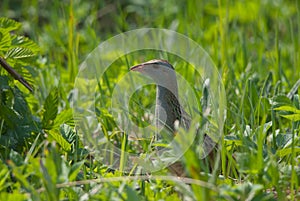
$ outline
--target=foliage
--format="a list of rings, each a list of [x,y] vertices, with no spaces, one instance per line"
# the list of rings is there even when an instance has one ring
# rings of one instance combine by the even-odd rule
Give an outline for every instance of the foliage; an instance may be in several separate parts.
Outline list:
[[[62,1],[48,1],[42,0],[18,1],[4,0],[1,4],[0,15],[5,16],[0,18],[0,55],[37,90],[31,95],[0,66],[0,200],[163,200],[299,200],[300,169],[299,158],[300,154],[299,125],[300,103],[299,99],[300,53],[300,4],[296,1],[271,0],[259,1],[196,1],[158,1],[136,0],[114,1],[106,0],[95,3],[80,0]],[[225,86],[227,99],[227,117],[224,129],[224,138],[221,142],[220,153],[216,153],[222,160],[213,173],[198,157],[196,148],[186,152],[182,161],[191,180],[177,180],[177,178],[154,175],[150,177],[131,177],[116,170],[114,172],[99,160],[96,154],[83,147],[82,140],[74,127],[72,108],[76,94],[72,89],[78,69],[78,64],[101,42],[119,33],[140,27],[154,27],[171,29],[186,35],[203,46],[217,65]],[[109,68],[99,83],[96,110],[97,117],[107,138],[127,151],[138,152],[138,147],[123,135],[108,110],[109,102],[115,83],[128,71],[128,67],[139,59],[165,56],[176,65],[176,70],[192,83],[193,77],[187,67],[181,67],[180,58],[151,51],[147,51],[140,54],[134,53],[121,58],[111,65],[119,68]],[[133,121],[142,126],[147,126],[149,122],[139,121],[143,116],[143,112],[151,110],[154,88],[150,86],[142,89],[133,95],[130,105],[130,112],[139,114],[133,117]],[[160,175],[168,174],[166,170],[161,170]],[[143,146],[147,147],[149,142],[145,141]],[[143,106],[135,110],[137,105]],[[150,99],[140,99],[146,96]]]

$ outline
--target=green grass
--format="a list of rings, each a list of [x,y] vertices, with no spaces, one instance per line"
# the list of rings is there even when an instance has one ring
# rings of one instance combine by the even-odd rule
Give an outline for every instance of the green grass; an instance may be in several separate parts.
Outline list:
[[[14,19],[21,23],[22,27],[10,33],[27,36],[38,44],[40,52],[33,52],[35,56],[28,60],[12,59],[8,60],[36,89],[34,94],[29,93],[0,67],[0,200],[160,200],[180,200],[184,199],[201,200],[300,200],[300,167],[299,156],[300,148],[299,127],[300,29],[300,5],[298,1],[269,0],[239,1],[180,1],[136,0],[90,2],[78,0],[68,1],[18,1],[2,0],[0,10],[0,16]],[[119,171],[123,169],[126,161],[121,160],[116,171],[108,168],[96,152],[87,149],[72,117],[72,108],[77,96],[73,89],[79,65],[98,44],[122,32],[145,27],[170,29],[183,34],[200,44],[209,54],[219,70],[225,88],[227,101],[227,111],[223,137],[219,143],[219,151],[215,154],[221,159],[211,171],[199,158],[197,144],[187,151],[182,159],[189,177],[181,180],[170,175],[166,169],[152,175],[136,175]],[[150,139],[141,139],[138,144],[131,140],[119,130],[109,108],[111,97],[115,84],[127,73],[130,66],[144,60],[161,57],[170,61],[181,75],[193,85],[199,99],[205,95],[201,86],[194,86],[193,81],[196,77],[187,63],[175,55],[152,50],[144,50],[131,53],[116,60],[102,77],[94,83],[93,92],[97,91],[96,96],[97,119],[101,124],[101,131],[106,138],[124,151],[138,154],[141,147],[145,150],[150,148]],[[142,126],[148,123],[141,121],[144,110],[152,111],[155,89],[152,85],[137,91],[130,99],[130,113],[139,115],[133,121]],[[0,56],[3,57],[8,50],[1,46],[2,35],[0,35]],[[82,82],[82,89],[88,88],[88,83]],[[87,102],[92,109],[95,103]],[[132,172],[140,171],[137,166]],[[87,119],[82,125],[89,124]]]

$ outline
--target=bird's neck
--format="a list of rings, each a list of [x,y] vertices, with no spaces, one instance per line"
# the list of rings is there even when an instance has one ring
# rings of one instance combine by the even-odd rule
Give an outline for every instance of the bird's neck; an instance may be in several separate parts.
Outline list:
[[[171,99],[176,100],[174,101],[178,101],[178,90],[177,85],[172,88],[172,89],[164,87],[165,86],[157,85],[156,92],[156,101],[160,101],[167,102]]]
[[[174,128],[174,124],[176,120],[180,121],[181,116],[180,105],[178,99],[178,93],[177,82],[173,89],[169,90],[168,88],[158,85],[157,84],[156,105],[155,111],[156,121],[156,125],[160,130],[162,127],[166,127],[169,131],[173,132],[175,130]]]

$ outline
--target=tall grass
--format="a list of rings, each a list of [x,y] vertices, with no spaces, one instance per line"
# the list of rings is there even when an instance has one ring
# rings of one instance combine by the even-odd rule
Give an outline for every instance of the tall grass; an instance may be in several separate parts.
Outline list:
[[[298,1],[230,1],[226,0],[204,1],[193,0],[189,1],[135,1],[131,0],[90,2],[78,0],[62,1],[16,1],[3,0],[1,4],[0,15],[16,19],[24,24],[21,33],[35,40],[41,48],[40,55],[36,62],[34,80],[38,89],[33,97],[26,96],[33,114],[41,120],[46,98],[54,87],[58,87],[58,112],[63,114],[58,118],[64,119],[72,105],[73,88],[79,65],[98,44],[121,32],[143,27],[151,27],[171,29],[183,34],[197,42],[209,53],[219,70],[225,87],[227,100],[227,116],[224,128],[224,135],[219,143],[219,156],[222,164],[212,172],[208,171],[193,149],[187,151],[182,159],[191,180],[178,180],[178,178],[153,176],[127,177],[122,172],[126,163],[122,154],[119,170],[111,170],[98,158],[96,153],[89,152],[78,137],[73,142],[71,151],[65,151],[63,143],[55,140],[55,136],[77,136],[72,123],[55,120],[60,124],[68,123],[70,127],[63,127],[52,133],[40,133],[38,137],[41,144],[24,145],[24,151],[19,153],[8,147],[4,147],[1,156],[0,200],[9,198],[14,199],[60,200],[64,199],[77,200],[81,199],[156,200],[160,199],[173,200],[189,199],[196,200],[296,200],[300,198],[299,191],[300,170],[299,165],[299,121],[283,117],[293,112],[275,109],[281,106],[289,106],[300,109],[298,86],[296,84],[300,76],[300,6]],[[193,75],[185,62],[171,54],[153,51],[146,51],[127,55],[117,60],[97,82],[96,106],[99,112],[97,117],[102,124],[102,130],[108,139],[118,144],[123,152],[127,151],[138,152],[138,146],[119,130],[109,114],[108,106],[115,84],[127,72],[129,67],[144,58],[164,57],[174,63],[177,71],[190,81],[194,79]],[[139,99],[147,94],[153,98],[155,87],[145,87],[132,96],[132,107],[138,105],[145,110],[151,110],[151,99]],[[139,142],[143,148],[149,147],[149,139]],[[167,170],[163,170],[157,174],[169,174]],[[0,132],[5,121],[1,121]],[[137,123],[144,124],[137,119]]]

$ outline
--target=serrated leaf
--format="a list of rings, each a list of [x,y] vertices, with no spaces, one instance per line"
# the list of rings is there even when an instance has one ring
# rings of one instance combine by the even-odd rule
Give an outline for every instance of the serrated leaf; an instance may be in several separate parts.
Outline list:
[[[24,120],[24,124],[27,125],[31,122],[32,122],[32,117],[31,112],[29,108],[28,104],[25,99],[25,98],[22,93],[19,89],[15,87],[14,90],[14,102],[13,107],[16,112],[22,116],[22,120]],[[21,123],[19,122],[18,122],[19,124]]]
[[[54,123],[54,119],[56,118],[58,111],[58,90],[57,88],[53,88],[50,92],[45,101],[44,106],[44,111],[42,123],[44,129],[50,129],[52,128]]]
[[[56,118],[54,122],[54,123],[53,127],[57,128],[61,125],[63,124],[67,124],[73,126],[75,126],[74,123],[72,110],[70,109],[66,109],[68,110],[64,110],[59,113]]]
[[[5,29],[9,31],[11,31],[19,29],[21,27],[21,23],[18,22],[14,20],[8,18],[2,17],[0,19],[0,27]]]
[[[35,56],[35,55],[30,49],[21,47],[16,47],[14,48],[13,48],[7,51],[6,55],[5,56],[6,58],[10,58],[17,59],[26,58]]]
[[[49,134],[53,140],[59,144],[65,151],[70,151],[71,149],[71,144],[66,140],[64,138],[57,130],[51,130],[50,129]]]
[[[23,36],[13,35],[12,34],[11,45],[13,47],[21,47],[29,49],[35,54],[39,52],[40,50],[39,46],[33,41],[28,38]]]
[[[32,74],[28,69],[28,65],[27,67],[23,67],[23,66],[19,68],[16,68],[16,71],[19,72],[20,76],[21,74],[23,78],[32,86],[36,85],[35,84],[34,79],[33,80],[34,75],[32,75]]]
[[[0,50],[5,51],[6,51],[10,48],[11,44],[11,40],[10,33],[6,30],[5,30],[2,28],[0,28]]]
[[[74,130],[72,129],[74,128],[72,128],[66,124],[62,124],[60,128],[60,132],[64,138],[66,140],[70,143],[73,143],[76,139],[76,134]]]
[[[15,122],[19,122],[20,121],[20,117],[18,113],[10,107],[8,107],[1,102],[0,103],[0,108],[1,106],[0,115],[1,119],[4,119],[5,121],[5,122],[9,128],[14,128],[15,126]],[[1,137],[3,137],[2,135]]]

